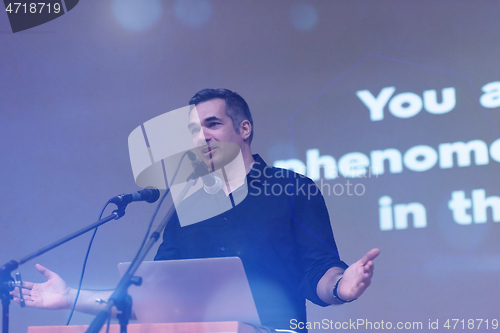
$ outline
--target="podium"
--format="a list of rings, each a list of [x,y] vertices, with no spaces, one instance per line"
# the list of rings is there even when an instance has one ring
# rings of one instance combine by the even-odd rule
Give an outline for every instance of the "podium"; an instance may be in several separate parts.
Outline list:
[[[166,323],[144,324],[129,324],[127,328],[127,333],[223,333],[260,333],[260,330],[250,325],[239,322],[203,322],[201,323]],[[28,329],[28,333],[85,333],[88,326],[86,325],[75,325],[73,326],[30,326]],[[120,329],[119,324],[110,325],[110,333],[119,333]],[[101,333],[106,333],[106,324],[100,332]]]

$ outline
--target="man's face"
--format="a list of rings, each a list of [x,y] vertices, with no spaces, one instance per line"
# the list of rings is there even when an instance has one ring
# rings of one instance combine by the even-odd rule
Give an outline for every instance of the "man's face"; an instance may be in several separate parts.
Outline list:
[[[191,111],[188,127],[191,133],[194,146],[197,147],[198,155],[212,171],[226,165],[238,155],[240,149],[244,143],[242,136],[235,131],[231,118],[226,114],[225,107],[225,101],[217,98],[197,104],[195,108]]]

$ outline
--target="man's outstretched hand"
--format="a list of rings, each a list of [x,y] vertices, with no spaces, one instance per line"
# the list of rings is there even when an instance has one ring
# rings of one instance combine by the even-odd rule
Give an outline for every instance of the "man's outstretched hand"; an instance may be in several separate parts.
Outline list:
[[[374,267],[373,260],[380,254],[380,250],[376,248],[371,250],[357,262],[353,264],[344,271],[342,279],[338,286],[337,293],[342,300],[349,301],[357,298],[362,295],[371,282],[371,278],[373,275]]]
[[[62,278],[57,274],[42,266],[43,265],[36,264],[36,268],[40,274],[44,275],[47,279],[47,281],[43,283],[23,282],[23,286],[22,291],[26,306],[31,307],[45,309],[67,309],[71,306],[70,293],[70,289]],[[14,297],[14,302],[20,304],[20,299],[19,288],[15,288],[15,290],[11,292]]]

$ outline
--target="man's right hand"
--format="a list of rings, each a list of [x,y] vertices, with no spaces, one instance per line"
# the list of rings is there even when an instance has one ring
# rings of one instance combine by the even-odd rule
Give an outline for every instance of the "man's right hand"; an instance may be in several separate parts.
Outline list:
[[[44,275],[47,279],[47,281],[43,283],[23,282],[22,291],[26,306],[43,309],[69,309],[72,305],[72,295],[71,290],[63,279],[57,274],[42,266],[43,265],[36,264],[36,268],[40,274]],[[19,288],[16,287],[14,291],[11,292],[14,297],[13,301],[20,305],[20,299]]]

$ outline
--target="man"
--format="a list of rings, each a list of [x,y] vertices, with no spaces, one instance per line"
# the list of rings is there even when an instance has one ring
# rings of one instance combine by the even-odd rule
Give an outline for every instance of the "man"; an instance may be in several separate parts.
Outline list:
[[[163,260],[231,256],[241,257],[246,272],[262,324],[273,328],[290,329],[291,320],[306,322],[305,303],[306,298],[319,305],[341,304],[357,299],[369,285],[373,272],[373,260],[379,253],[378,249],[371,250],[360,260],[349,267],[340,260],[334,240],[324,199],[310,179],[289,171],[270,167],[257,155],[252,155],[253,122],[248,106],[240,95],[225,89],[206,89],[197,93],[189,103],[197,106],[190,114],[188,127],[192,134],[193,142],[207,166],[214,165],[222,166],[228,155],[226,142],[239,146],[244,167],[229,170],[223,181],[222,190],[215,194],[221,198],[230,197],[233,208],[200,222],[181,227],[178,214],[174,214],[167,226],[155,260]],[[49,280],[41,285],[26,282],[23,291],[27,306],[43,308],[70,308],[76,291],[69,288],[58,275],[37,264],[37,269]],[[95,314],[100,308],[95,302],[96,298],[108,299],[109,293],[98,294],[84,291],[78,301],[77,310]],[[178,207],[178,211],[193,210],[210,195],[200,190],[188,198]],[[275,191],[269,195],[269,188],[281,188],[280,194]],[[304,188],[308,191],[315,189],[314,193],[304,193]],[[13,300],[19,302],[18,294]],[[248,187],[248,193],[242,191]]]

